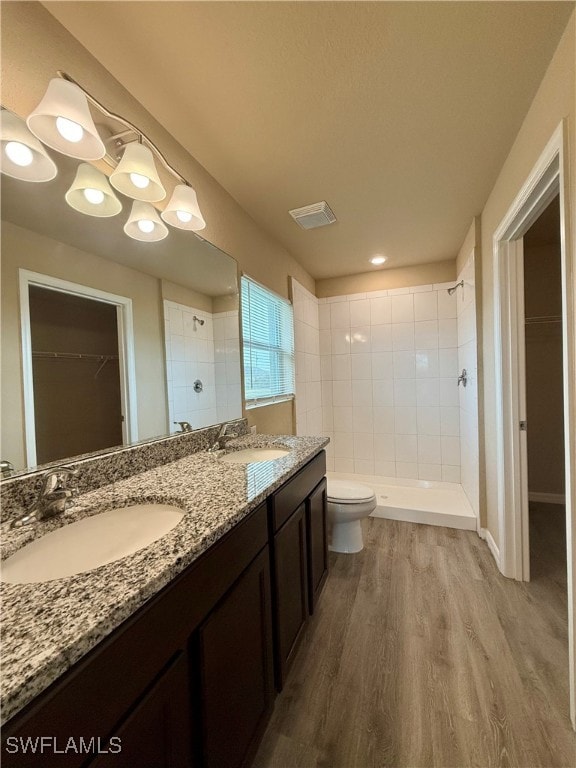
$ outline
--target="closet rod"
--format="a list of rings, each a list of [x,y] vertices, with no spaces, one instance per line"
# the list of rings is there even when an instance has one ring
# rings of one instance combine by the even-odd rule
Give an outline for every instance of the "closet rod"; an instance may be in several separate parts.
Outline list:
[[[104,361],[113,360],[118,360],[120,356],[116,355],[90,354],[86,353],[51,352],[41,351],[33,351],[31,356],[36,357],[50,359],[80,359]]]
[[[562,321],[562,315],[555,315],[553,316],[543,316],[525,317],[525,323],[528,324],[553,323],[558,323]]]

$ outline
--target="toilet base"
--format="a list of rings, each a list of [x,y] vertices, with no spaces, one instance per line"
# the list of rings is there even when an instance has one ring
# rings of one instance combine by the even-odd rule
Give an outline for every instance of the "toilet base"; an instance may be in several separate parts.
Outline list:
[[[358,552],[363,549],[363,540],[360,520],[352,520],[354,521],[333,523],[332,530],[331,542],[329,546],[330,551],[349,554]]]

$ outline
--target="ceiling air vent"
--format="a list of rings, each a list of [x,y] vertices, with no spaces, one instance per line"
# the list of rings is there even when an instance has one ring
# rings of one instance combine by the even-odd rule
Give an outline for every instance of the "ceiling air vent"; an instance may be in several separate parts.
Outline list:
[[[325,200],[320,202],[288,211],[289,213],[299,226],[306,230],[327,225],[336,221],[336,217]]]

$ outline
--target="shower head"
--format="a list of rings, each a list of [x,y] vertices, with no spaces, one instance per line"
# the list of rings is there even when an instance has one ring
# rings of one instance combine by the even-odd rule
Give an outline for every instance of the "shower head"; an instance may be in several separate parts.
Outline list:
[[[448,289],[447,288],[447,292],[451,295],[456,291],[458,287],[462,286],[463,288],[464,284],[464,280],[462,280],[454,286]]]
[[[200,326],[203,326],[205,322],[205,320],[197,317],[195,314],[193,317],[194,324],[196,324],[196,322],[200,324]]]

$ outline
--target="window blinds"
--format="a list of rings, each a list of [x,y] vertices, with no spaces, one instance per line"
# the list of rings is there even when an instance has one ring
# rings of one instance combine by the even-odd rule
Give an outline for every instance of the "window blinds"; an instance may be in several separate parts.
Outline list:
[[[252,408],[289,399],[294,396],[294,354],[293,309],[289,302],[247,277],[242,275],[241,284],[242,320],[245,396],[246,408]]]

